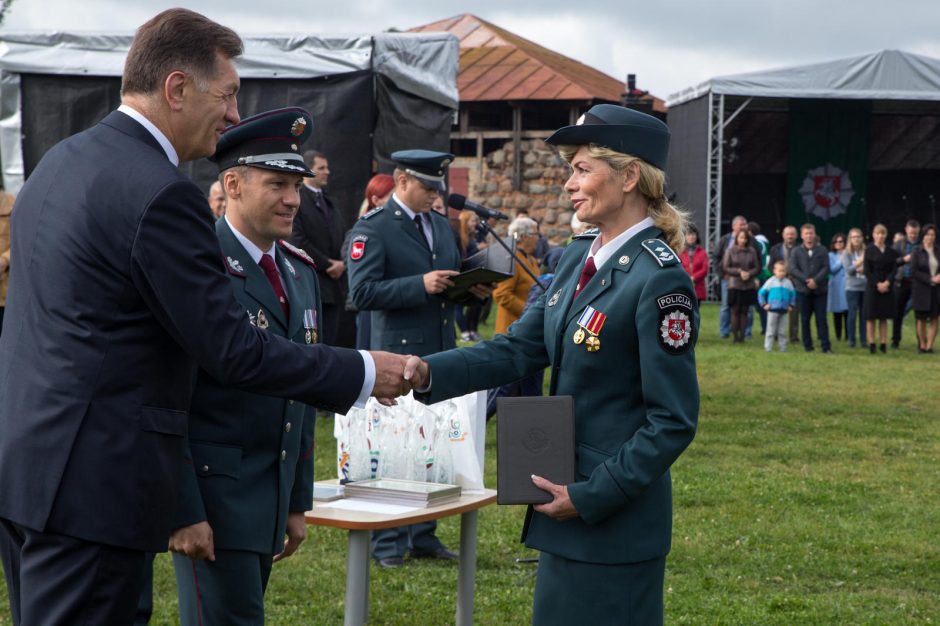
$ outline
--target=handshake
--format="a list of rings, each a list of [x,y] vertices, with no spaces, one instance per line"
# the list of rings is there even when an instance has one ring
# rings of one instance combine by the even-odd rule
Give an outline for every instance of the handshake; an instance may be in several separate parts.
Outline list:
[[[418,356],[402,355],[379,351],[369,351],[375,365],[375,382],[371,395],[377,398],[383,405],[390,406],[395,404],[395,397],[406,395],[413,390],[425,390],[430,382],[430,372],[428,364]]]

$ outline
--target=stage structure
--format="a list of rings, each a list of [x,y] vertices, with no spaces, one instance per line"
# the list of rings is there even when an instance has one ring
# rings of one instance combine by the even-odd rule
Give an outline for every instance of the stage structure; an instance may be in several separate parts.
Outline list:
[[[901,229],[908,218],[937,222],[936,200],[940,198],[940,60],[888,49],[874,54],[797,67],[718,77],[670,96],[668,122],[673,134],[669,166],[669,188],[679,203],[693,212],[708,251],[713,250],[732,216],[739,213],[761,224],[764,233],[774,242],[785,224],[815,223],[823,244],[828,246],[831,235],[854,226],[869,232],[874,223],[883,222],[893,231]],[[714,295],[718,277],[713,274],[710,294]]]
[[[348,36],[282,35],[244,37],[245,53],[236,63],[243,82],[237,98],[242,118],[273,108],[298,105],[310,111],[314,122],[313,137],[306,146],[326,153],[331,163],[330,194],[349,225],[355,220],[365,186],[374,170],[391,173],[393,166],[388,157],[395,150],[419,147],[447,151],[458,102],[456,80],[459,57],[458,39],[447,33],[386,33]],[[119,105],[120,78],[132,34],[5,32],[0,33],[0,147],[4,187],[15,194],[48,148],[60,140],[94,124]],[[206,158],[183,166],[201,188],[208,189],[218,170]]]

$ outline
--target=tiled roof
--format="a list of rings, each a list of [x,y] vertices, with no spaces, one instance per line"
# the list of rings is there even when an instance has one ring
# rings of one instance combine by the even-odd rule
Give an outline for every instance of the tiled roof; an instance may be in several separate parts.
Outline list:
[[[460,42],[460,66],[458,76],[458,87],[461,101],[544,100],[599,100],[618,103],[625,88],[624,83],[597,70],[546,48],[470,14],[464,14],[413,28],[413,32],[446,31],[456,36]],[[666,112],[664,101],[652,96],[645,96],[653,99],[655,111]]]

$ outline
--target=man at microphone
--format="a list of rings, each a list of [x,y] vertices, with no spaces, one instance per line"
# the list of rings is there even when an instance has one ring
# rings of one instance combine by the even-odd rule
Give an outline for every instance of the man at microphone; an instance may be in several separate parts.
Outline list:
[[[446,169],[455,157],[451,154],[425,150],[405,150],[393,153],[395,189],[387,204],[368,212],[353,226],[347,262],[350,292],[355,306],[361,311],[372,311],[371,346],[397,353],[424,356],[455,347],[454,304],[443,293],[453,285],[452,277],[457,275],[461,260],[455,237],[447,218],[431,209],[433,203],[443,189]],[[400,567],[407,551],[415,558],[455,559],[456,555],[445,547],[435,535],[436,521],[373,532],[372,554],[380,567]],[[477,288],[477,293],[485,296],[486,290]]]

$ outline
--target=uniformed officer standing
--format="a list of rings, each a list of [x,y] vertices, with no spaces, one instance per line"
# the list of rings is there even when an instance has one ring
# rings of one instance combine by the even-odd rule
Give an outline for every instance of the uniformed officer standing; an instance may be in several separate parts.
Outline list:
[[[179,553],[173,555],[177,581],[181,624],[263,625],[264,616],[263,596],[274,561],[291,556],[305,537],[304,512],[312,507],[314,409],[299,402],[224,388],[200,370],[189,416],[189,463],[183,467],[177,516],[177,529],[170,538],[171,550],[204,551],[209,560],[192,559]],[[232,288],[248,323],[301,344],[319,342],[320,301],[314,262],[305,253],[285,242],[299,206],[299,189],[304,175],[311,175],[297,149],[309,136],[313,125],[307,112],[296,107],[262,113],[228,129],[222,136],[214,156],[227,199],[226,213],[215,225]]]
[[[663,589],[665,561],[671,542],[671,483],[669,468],[695,436],[699,401],[694,352],[699,318],[692,285],[675,252],[684,241],[688,218],[667,202],[663,183],[670,134],[665,124],[650,115],[604,103],[591,108],[575,125],[563,128],[549,138],[573,169],[565,186],[579,219],[599,227],[575,238],[563,255],[549,290],[505,334],[472,347],[430,356],[425,365],[411,359],[405,374],[415,371],[416,394],[431,402],[509,382],[550,365],[552,369],[551,395],[573,395],[575,408],[576,478],[569,485],[558,485],[536,476],[532,482],[552,495],[553,501],[529,508],[523,535],[527,546],[541,550],[532,621],[539,626],[576,624],[654,626],[663,622]]]
[[[454,157],[450,154],[424,150],[406,150],[393,153],[395,189],[388,203],[365,214],[353,227],[348,261],[350,290],[354,304],[361,311],[372,311],[371,348],[422,356],[455,347],[454,304],[441,293],[454,283],[449,278],[456,275],[461,259],[454,234],[446,217],[430,210],[443,185],[445,170]],[[372,543],[373,556],[381,567],[399,567],[409,548],[414,557],[456,558],[455,554],[444,547],[434,534],[436,521],[411,526],[374,532]]]

